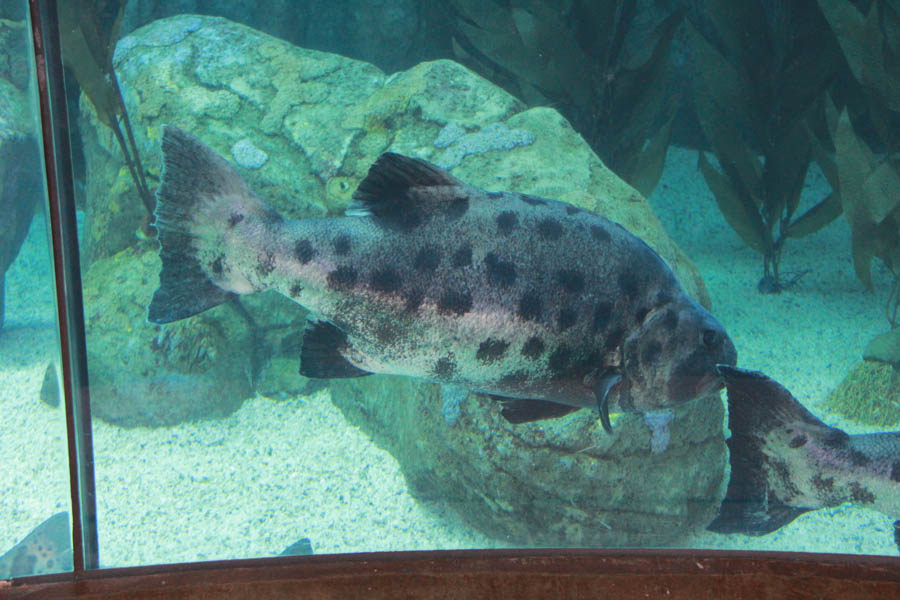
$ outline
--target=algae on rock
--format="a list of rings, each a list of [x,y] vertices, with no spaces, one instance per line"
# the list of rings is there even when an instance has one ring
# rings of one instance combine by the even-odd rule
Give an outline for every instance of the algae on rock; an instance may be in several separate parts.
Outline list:
[[[830,393],[824,403],[824,407],[858,423],[888,428],[900,425],[900,378],[893,366],[889,364],[863,360],[852,369],[838,387]]]

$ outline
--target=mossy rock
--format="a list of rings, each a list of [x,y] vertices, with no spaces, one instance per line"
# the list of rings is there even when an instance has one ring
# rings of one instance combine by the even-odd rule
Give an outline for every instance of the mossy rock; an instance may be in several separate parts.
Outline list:
[[[861,361],[848,374],[839,386],[829,394],[824,404],[826,408],[858,423],[883,427],[892,427],[900,424],[900,378],[892,366],[888,364],[869,361]]]

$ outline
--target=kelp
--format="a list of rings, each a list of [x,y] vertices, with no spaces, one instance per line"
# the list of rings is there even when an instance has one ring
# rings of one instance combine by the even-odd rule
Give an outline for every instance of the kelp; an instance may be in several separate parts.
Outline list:
[[[68,0],[58,3],[58,11],[63,63],[73,74],[79,86],[94,106],[99,120],[113,131],[127,166],[149,216],[154,208],[153,198],[147,185],[127,111],[113,66],[113,57],[125,4],[125,0]]]
[[[678,98],[666,84],[669,76],[669,52],[674,34],[683,17],[683,12],[676,12],[661,20],[639,44],[626,44],[626,38],[635,31],[636,0],[614,0],[598,3],[591,0],[573,0],[566,2],[551,0],[451,0],[454,48],[458,57],[480,73],[531,105],[552,105],[561,111],[611,169],[646,196],[650,193],[660,179]],[[629,53],[628,47],[638,48]]]
[[[786,2],[708,0],[689,15],[689,38],[698,71],[693,90],[698,121],[718,163],[718,170],[701,151],[699,158],[700,169],[726,220],[748,246],[763,255],[763,276],[757,286],[761,293],[778,293],[798,279],[785,280],[779,268],[786,240],[811,234],[840,216],[840,200],[833,194],[821,200],[802,215],[795,217],[809,164],[815,158],[828,159],[821,149],[823,143],[812,133],[814,117],[820,116],[827,89],[835,74],[840,55],[835,42],[813,0]]]
[[[871,263],[877,257],[894,277],[885,309],[891,330],[872,339],[864,353],[865,360],[890,364],[896,372],[900,366],[900,254],[900,130],[897,123],[900,111],[900,3],[895,0],[879,0],[855,5],[846,0],[817,0],[837,38],[854,78],[860,85],[862,98],[841,111],[834,138],[836,166],[844,214],[851,227],[851,248],[856,275],[868,290],[873,291]],[[860,135],[857,125],[861,122],[869,123],[867,136]],[[896,376],[890,384],[896,385]]]

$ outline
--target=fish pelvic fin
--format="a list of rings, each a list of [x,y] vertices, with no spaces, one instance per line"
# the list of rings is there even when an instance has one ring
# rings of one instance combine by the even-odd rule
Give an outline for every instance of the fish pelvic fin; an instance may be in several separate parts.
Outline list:
[[[221,269],[223,255],[216,257],[216,250],[223,246],[221,233],[247,217],[263,218],[265,223],[282,219],[251,192],[239,174],[225,159],[194,137],[174,126],[166,126],[163,133],[162,146],[164,165],[161,184],[156,193],[155,221],[162,263],[159,288],[155,291],[148,310],[148,320],[154,323],[167,323],[189,317],[225,302],[235,293],[221,277],[214,280],[212,274]]]
[[[533,422],[539,420],[560,418],[580,409],[578,407],[560,404],[550,401],[534,399],[516,399],[490,394],[492,398],[502,403],[501,416],[508,422],[514,425]]]

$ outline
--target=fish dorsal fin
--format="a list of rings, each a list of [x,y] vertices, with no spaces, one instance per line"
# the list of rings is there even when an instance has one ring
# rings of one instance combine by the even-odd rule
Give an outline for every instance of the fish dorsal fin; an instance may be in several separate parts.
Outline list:
[[[466,185],[444,170],[426,161],[393,153],[384,153],[377,159],[354,193],[351,204],[346,211],[347,216],[374,216],[399,225],[413,226],[419,223],[428,209],[422,205],[421,194],[411,194],[411,190],[433,187],[464,186]],[[448,199],[447,194],[434,194],[435,200]]]

